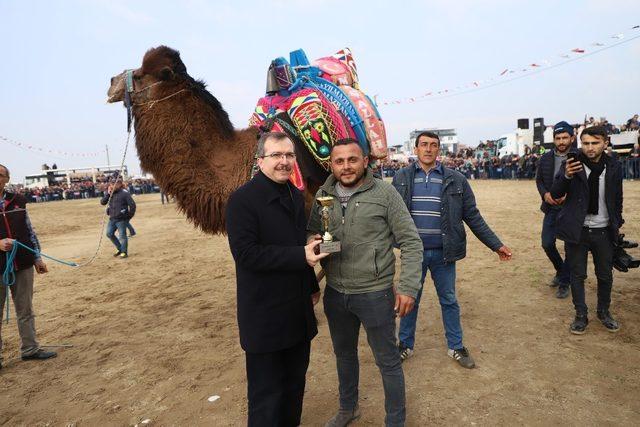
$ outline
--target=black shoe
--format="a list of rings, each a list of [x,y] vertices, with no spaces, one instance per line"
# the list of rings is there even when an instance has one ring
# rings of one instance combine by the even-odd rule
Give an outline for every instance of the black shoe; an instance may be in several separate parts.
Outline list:
[[[557,287],[561,285],[562,284],[558,276],[555,276],[551,282],[549,284],[550,287]]]
[[[617,332],[620,328],[619,323],[613,319],[608,310],[604,311],[598,311],[597,316],[605,328],[610,332]]]
[[[55,358],[57,355],[57,353],[53,351],[47,351],[40,349],[37,352],[31,355],[25,356],[21,356],[22,360],[43,360],[51,358]]]
[[[562,299],[567,298],[570,294],[570,290],[569,286],[563,284],[558,287],[556,294],[556,298]]]
[[[402,362],[413,356],[414,350],[407,347],[402,344],[400,344],[398,348],[399,350],[401,361]]]
[[[118,250],[118,251],[113,254],[114,257],[116,257],[120,256],[122,252]]]
[[[570,328],[570,332],[577,335],[581,335],[585,333],[588,323],[588,319],[586,314],[584,315],[576,315],[575,319],[571,325]]]
[[[465,346],[460,349],[449,349],[447,353],[449,357],[450,357],[456,361],[463,367],[468,369],[472,369],[475,367],[475,363],[473,359],[470,355]]]

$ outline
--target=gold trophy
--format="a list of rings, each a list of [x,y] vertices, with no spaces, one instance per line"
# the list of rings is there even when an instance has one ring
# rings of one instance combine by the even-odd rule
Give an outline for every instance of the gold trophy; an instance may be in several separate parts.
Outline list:
[[[334,241],[333,236],[329,232],[329,224],[330,216],[329,209],[333,204],[334,200],[333,197],[327,196],[315,198],[322,205],[321,212],[322,223],[324,231],[322,238],[322,242],[319,246],[319,251],[322,253],[333,253],[341,251],[341,245],[339,241]]]

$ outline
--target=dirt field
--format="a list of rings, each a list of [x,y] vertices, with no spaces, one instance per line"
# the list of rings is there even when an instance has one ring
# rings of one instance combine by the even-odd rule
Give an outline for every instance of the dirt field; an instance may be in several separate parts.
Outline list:
[[[40,344],[73,344],[71,348],[59,348],[59,358],[43,362],[21,362],[15,319],[3,327],[5,366],[0,372],[0,426],[134,425],[150,419],[149,425],[242,425],[246,423],[244,356],[239,345],[235,314],[235,280],[233,263],[225,237],[209,237],[193,229],[172,205],[161,206],[159,194],[137,197],[138,213],[133,223],[139,234],[130,241],[130,259],[112,259],[112,244],[105,240],[98,259],[89,267],[74,269],[50,262],[50,273],[36,278],[35,303]],[[502,263],[472,235],[469,239],[468,257],[458,264],[458,290],[466,343],[478,365],[476,370],[464,370],[448,358],[436,295],[429,278],[420,309],[415,356],[404,365],[407,387],[408,425],[639,425],[640,415],[640,271],[614,274],[612,314],[622,323],[620,333],[610,334],[594,318],[584,336],[569,335],[568,327],[573,315],[571,300],[556,300],[553,289],[547,286],[553,274],[539,243],[542,215],[538,210],[539,200],[533,182],[472,182],[483,216],[515,254],[512,263]],[[102,209],[96,200],[30,205],[29,210],[46,254],[67,259],[85,260],[96,248]],[[316,308],[320,333],[313,342],[302,425],[322,425],[337,409],[337,381],[334,358],[321,304]],[[362,333],[361,346],[361,419],[353,425],[382,425],[384,410],[381,379]],[[640,182],[626,182],[625,187],[625,233],[640,241]],[[588,305],[595,312],[595,281],[591,268],[587,289]],[[212,394],[221,398],[209,403]],[[631,250],[639,258],[640,250]]]

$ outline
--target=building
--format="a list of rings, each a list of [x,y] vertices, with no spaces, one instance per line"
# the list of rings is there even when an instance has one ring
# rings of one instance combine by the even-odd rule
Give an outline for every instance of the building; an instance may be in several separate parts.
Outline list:
[[[405,142],[404,147],[405,152],[413,153],[415,145],[415,138],[421,133],[427,131],[432,132],[439,136],[440,140],[441,150],[442,154],[446,152],[456,153],[459,147],[459,141],[457,135],[456,130],[452,128],[443,129],[433,128],[429,128],[427,129],[415,130],[410,133],[409,140]]]
[[[120,165],[109,165],[105,166],[61,169],[51,169],[43,170],[39,173],[31,175],[27,175],[24,180],[24,184],[25,188],[43,188],[49,186],[65,184],[70,185],[74,182],[85,181],[89,180],[96,184],[98,176],[108,176],[116,173],[120,173]],[[124,179],[128,179],[128,167],[125,165],[121,173]]]

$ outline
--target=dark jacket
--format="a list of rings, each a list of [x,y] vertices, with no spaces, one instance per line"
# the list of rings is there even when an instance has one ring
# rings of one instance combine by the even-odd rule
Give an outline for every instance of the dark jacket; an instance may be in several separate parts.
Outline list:
[[[26,217],[26,199],[19,194],[5,193],[4,207],[0,212],[0,239],[12,238],[29,247],[33,246],[29,236]],[[21,247],[17,248],[14,268],[17,270],[22,270],[27,269],[33,266],[35,261],[35,255],[31,252]],[[0,251],[0,272],[3,272],[6,266],[6,257],[5,253]],[[22,209],[17,211],[15,209]]]
[[[441,202],[441,225],[443,241],[443,257],[445,262],[452,262],[460,260],[466,256],[466,234],[463,222],[467,224],[476,237],[491,250],[496,252],[503,244],[485,222],[476,206],[475,196],[466,178],[460,173],[445,167],[443,180]],[[412,164],[398,171],[394,177],[392,184],[399,192],[410,211],[416,169],[416,165]]]
[[[573,243],[579,243],[581,234],[589,204],[589,191],[586,173],[584,169],[570,179],[565,178],[565,163],[560,169],[551,190],[552,197],[559,198],[566,194],[566,198],[561,210],[558,215],[556,223],[557,237],[562,240]],[[605,202],[609,216],[609,226],[613,242],[617,239],[619,229],[624,222],[622,215],[623,203],[622,172],[621,163],[603,153],[606,165],[605,174]]]
[[[109,204],[107,211],[110,219],[117,221],[128,220],[134,217],[136,209],[136,204],[129,192],[128,192],[121,189],[114,192],[109,201],[109,194],[105,193],[100,203],[103,205]]]
[[[282,350],[312,339],[318,333],[311,297],[319,288],[314,271],[306,262],[304,247],[306,243],[306,220],[302,193],[289,183],[285,186],[280,186],[260,172],[251,180],[242,186],[231,195],[226,210],[226,224],[230,248],[236,265],[237,289],[237,312],[241,346],[248,353],[262,353]]]
[[[546,213],[551,209],[557,208],[551,205],[550,205],[544,201],[544,194],[551,191],[554,179],[555,154],[555,150],[549,150],[542,155],[539,161],[536,176],[536,185],[542,200],[540,208],[542,212]]]

